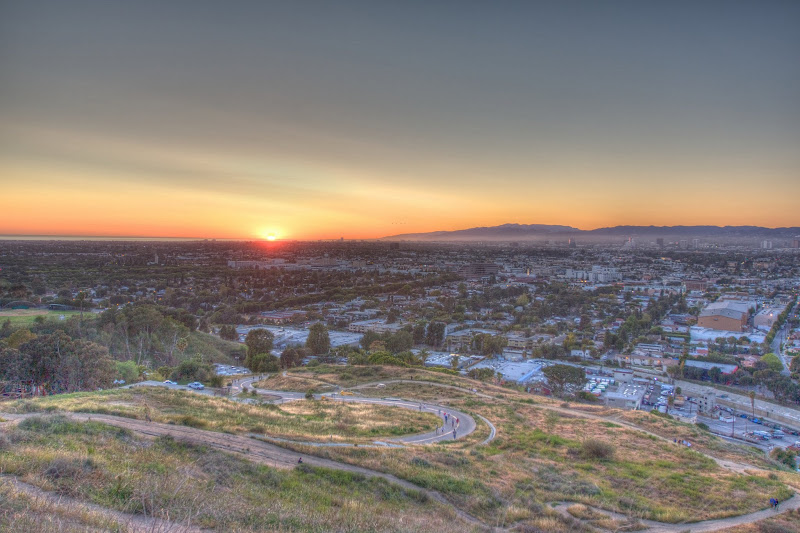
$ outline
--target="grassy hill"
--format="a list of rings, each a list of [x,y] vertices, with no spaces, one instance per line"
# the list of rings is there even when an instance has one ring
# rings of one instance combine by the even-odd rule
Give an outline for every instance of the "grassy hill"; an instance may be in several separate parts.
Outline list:
[[[0,416],[9,419],[0,438],[0,471],[34,487],[135,516],[154,516],[221,531],[330,530],[415,531],[481,530],[483,526],[515,527],[527,531],[592,531],[598,528],[635,528],[641,519],[675,524],[735,516],[762,510],[771,496],[786,501],[800,485],[800,476],[750,448],[726,442],[694,426],[644,412],[625,412],[596,405],[568,404],[442,373],[389,367],[322,367],[270,377],[259,386],[306,391],[310,386],[343,385],[364,396],[390,396],[436,402],[472,414],[479,428],[466,438],[435,445],[394,448],[328,447],[280,443],[288,457],[302,456],[320,463],[297,465],[266,460],[254,440],[230,454],[196,441],[205,435],[238,435],[239,443],[254,431],[272,436],[319,442],[334,433],[337,442],[364,443],[376,436],[424,430],[436,420],[416,411],[374,406],[346,406],[323,401],[299,401],[278,405],[247,405],[225,399],[159,389],[133,389],[66,395],[0,405]],[[47,525],[49,511],[37,511],[25,496],[4,485],[0,487],[0,527],[26,522],[8,522],[24,508]],[[145,404],[158,427],[193,427],[193,443],[141,432]],[[70,413],[103,413],[139,423],[128,430],[98,421],[76,421]],[[86,511],[86,524],[109,518]],[[491,431],[482,416],[496,428],[496,437],[488,443]],[[16,423],[13,418],[30,412],[38,413]],[[674,439],[691,441],[692,449],[675,443]],[[555,505],[568,501],[568,513]],[[384,387],[358,385],[381,381]]]

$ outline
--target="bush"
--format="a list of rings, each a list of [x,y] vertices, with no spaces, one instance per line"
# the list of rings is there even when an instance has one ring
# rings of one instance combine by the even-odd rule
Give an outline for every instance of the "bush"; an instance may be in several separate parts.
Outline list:
[[[584,457],[588,459],[608,460],[613,458],[615,450],[614,446],[609,443],[595,439],[586,439],[581,446],[581,452]]]

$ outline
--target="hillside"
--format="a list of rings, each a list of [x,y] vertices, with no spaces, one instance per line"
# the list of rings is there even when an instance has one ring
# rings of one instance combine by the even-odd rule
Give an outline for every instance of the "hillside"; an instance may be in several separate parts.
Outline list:
[[[514,224],[504,224],[491,227],[479,227],[459,230],[404,234],[383,237],[384,240],[431,241],[519,241],[577,237],[587,238],[591,240],[606,237],[697,238],[710,238],[733,239],[741,238],[792,239],[800,235],[800,227],[772,228],[753,226],[619,226],[599,228],[591,230],[582,230],[570,226],[533,224],[528,225]]]
[[[1,495],[0,524],[13,531],[35,522],[44,530],[59,515],[81,531],[112,521],[131,531],[154,525],[141,521],[159,519],[189,529],[200,527],[218,531],[327,530],[421,531],[482,530],[496,525],[534,531],[592,531],[598,526],[617,528],[662,524],[664,531],[685,531],[685,522],[721,519],[719,529],[756,520],[728,518],[760,512],[769,496],[786,501],[800,485],[800,477],[752,450],[719,439],[695,427],[643,412],[625,412],[587,404],[566,404],[447,374],[394,367],[320,367],[273,376],[256,384],[262,395],[244,394],[252,380],[237,383],[240,400],[151,387],[75,394],[1,404],[3,435],[0,440]],[[430,444],[403,443],[402,435],[430,431],[439,419],[436,409],[475,419],[476,427],[454,440],[448,435]],[[348,396],[302,399],[309,385],[321,390],[348,386]],[[31,494],[68,496],[67,504],[43,506]],[[692,441],[692,449],[675,443],[674,439]],[[291,401],[278,405],[269,402],[281,397]],[[380,400],[384,397],[405,398],[412,401]],[[301,393],[281,392],[292,387]]]

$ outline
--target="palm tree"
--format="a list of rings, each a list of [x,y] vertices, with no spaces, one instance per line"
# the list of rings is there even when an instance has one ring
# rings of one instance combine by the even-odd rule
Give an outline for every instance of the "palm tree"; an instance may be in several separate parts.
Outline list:
[[[754,408],[754,403],[756,395],[755,391],[750,391],[749,394],[748,394],[751,401],[752,414],[755,419]]]

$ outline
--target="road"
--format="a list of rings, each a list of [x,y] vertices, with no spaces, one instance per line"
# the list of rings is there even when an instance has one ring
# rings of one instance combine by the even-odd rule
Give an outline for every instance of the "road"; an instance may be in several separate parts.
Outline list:
[[[788,376],[792,373],[789,371],[791,358],[785,355],[782,350],[781,347],[785,342],[790,330],[789,320],[787,319],[783,326],[776,335],[771,346],[772,351],[779,357],[784,367],[781,374]],[[797,305],[791,309],[788,315],[790,317],[797,313],[798,308]]]

